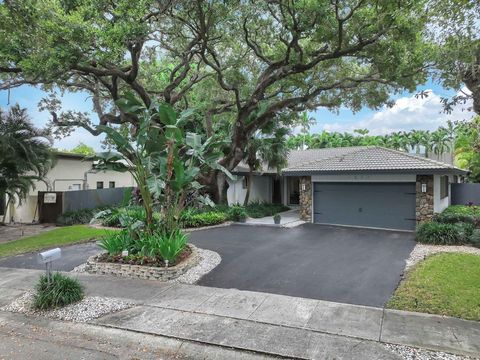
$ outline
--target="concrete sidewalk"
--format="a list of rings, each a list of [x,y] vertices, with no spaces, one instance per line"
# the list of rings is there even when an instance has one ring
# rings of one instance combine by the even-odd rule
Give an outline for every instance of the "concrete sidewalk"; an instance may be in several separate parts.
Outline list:
[[[128,299],[138,306],[97,319],[93,323],[99,326],[137,332],[220,347],[252,351],[259,354],[306,359],[332,358],[339,359],[398,359],[398,356],[385,349],[382,342],[404,345],[474,356],[480,355],[480,323],[445,317],[291,297],[264,293],[175,284],[78,274],[78,278],[86,285],[87,294]],[[0,268],[0,306],[4,305],[33,285],[39,275],[39,271]]]

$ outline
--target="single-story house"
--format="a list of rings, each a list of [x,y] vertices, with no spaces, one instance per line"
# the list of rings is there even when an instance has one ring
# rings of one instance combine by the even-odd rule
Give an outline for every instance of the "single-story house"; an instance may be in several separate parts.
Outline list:
[[[48,172],[44,182],[35,182],[35,189],[31,189],[29,194],[25,200],[23,200],[21,206],[16,200],[16,204],[6,209],[6,200],[4,195],[0,193],[0,202],[3,206],[0,205],[0,217],[7,211],[7,222],[11,221],[23,223],[29,223],[38,219],[38,191],[48,191],[57,192],[85,190],[92,189],[115,188],[132,187],[136,184],[130,173],[122,173],[114,171],[100,171],[93,169],[93,160],[88,159],[83,155],[64,152],[57,152],[56,155],[57,160],[55,166]]]
[[[463,182],[467,172],[452,165],[416,155],[381,147],[368,147],[370,146],[291,151],[288,158],[288,166],[278,175],[275,169],[265,169],[255,172],[252,180],[250,201],[260,201],[281,203],[299,209],[301,220],[315,223],[406,230],[414,230],[417,224],[430,218],[450,205],[450,183]],[[248,167],[242,163],[233,172],[238,175],[237,181],[231,181],[227,194],[230,203],[243,203],[247,186]]]

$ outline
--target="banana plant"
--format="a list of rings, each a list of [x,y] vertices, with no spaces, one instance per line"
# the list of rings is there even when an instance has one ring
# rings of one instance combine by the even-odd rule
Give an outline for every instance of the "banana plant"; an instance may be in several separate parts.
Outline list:
[[[230,178],[234,178],[218,161],[222,155],[219,150],[220,142],[214,138],[209,138],[203,141],[201,135],[183,131],[194,110],[188,110],[178,113],[167,103],[154,103],[147,109],[131,94],[116,102],[120,109],[125,113],[135,114],[139,119],[139,125],[132,130],[130,135],[125,135],[115,129],[105,126],[99,126],[98,129],[105,133],[109,141],[114,145],[116,152],[106,152],[97,154],[92,158],[97,161],[96,169],[109,169],[124,172],[129,171],[134,178],[139,189],[146,215],[146,231],[152,231],[154,226],[153,213],[155,204],[160,207],[162,231],[171,232],[178,228],[180,213],[183,208],[187,194],[192,191],[200,189],[201,185],[197,180],[200,173],[208,169],[215,169],[223,171]]]

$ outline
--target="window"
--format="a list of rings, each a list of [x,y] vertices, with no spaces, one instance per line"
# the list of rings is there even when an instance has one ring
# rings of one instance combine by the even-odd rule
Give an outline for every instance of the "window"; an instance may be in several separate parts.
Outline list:
[[[103,181],[98,181],[96,187],[98,189],[103,189],[104,187]]]
[[[109,188],[115,188],[115,181],[110,181],[109,184]]]
[[[73,191],[81,190],[81,184],[73,184],[68,188]]]
[[[449,196],[449,181],[448,176],[442,176],[440,179],[440,198],[442,199],[448,196]]]
[[[243,189],[247,189],[248,187],[248,177],[246,176],[243,177],[242,185]]]
[[[454,175],[453,179],[453,183],[459,183],[459,177],[456,175]]]

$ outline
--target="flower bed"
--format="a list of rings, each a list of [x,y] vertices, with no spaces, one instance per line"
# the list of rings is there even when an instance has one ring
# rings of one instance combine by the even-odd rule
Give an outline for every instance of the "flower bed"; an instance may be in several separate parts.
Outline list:
[[[145,265],[137,265],[135,261],[132,264],[126,263],[114,262],[106,262],[109,257],[106,253],[90,257],[87,261],[85,270],[89,273],[94,274],[119,276],[120,277],[145,279],[154,280],[167,281],[172,280],[186,273],[191,268],[199,263],[200,257],[197,248],[191,244],[187,244],[185,250],[174,265],[169,267],[159,266],[164,264],[157,263]]]

